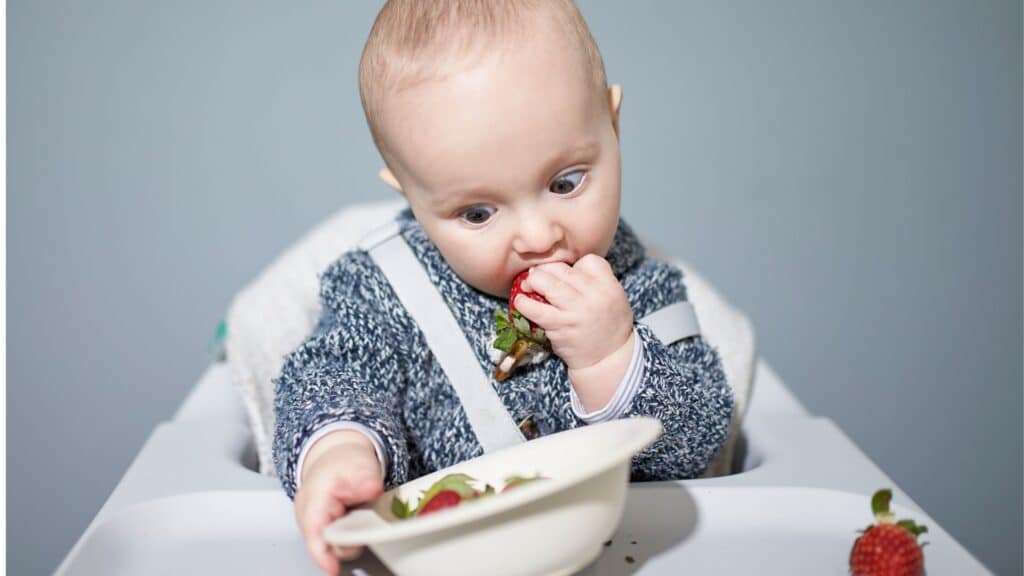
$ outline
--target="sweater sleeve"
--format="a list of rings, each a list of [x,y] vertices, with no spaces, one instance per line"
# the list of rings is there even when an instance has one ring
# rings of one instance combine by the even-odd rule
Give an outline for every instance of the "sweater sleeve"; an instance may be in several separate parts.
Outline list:
[[[657,441],[634,457],[632,471],[632,480],[662,480],[700,477],[727,438],[733,406],[732,392],[726,381],[717,353],[698,335],[665,346],[646,325],[636,325],[645,351],[644,380],[623,417],[652,416],[660,420],[665,431]]]
[[[311,335],[294,351],[286,357],[281,373],[275,381],[275,421],[273,456],[278,475],[289,498],[295,498],[297,466],[304,444],[311,436],[329,424],[345,421],[364,426],[380,438],[389,464],[385,481],[386,488],[400,484],[406,480],[409,459],[401,410],[406,381],[396,324],[394,303],[397,299],[383,275],[364,252],[348,252],[321,275],[321,317]]]
[[[698,335],[682,339],[668,345],[663,344],[648,326],[638,323],[634,326],[643,348],[642,381],[621,417],[651,416],[659,419],[663,427],[663,435],[650,446],[636,455],[632,463],[632,481],[644,481],[697,478],[705,471],[727,438],[733,407],[732,390],[728,384],[717,352]],[[663,277],[653,285],[660,287],[645,294],[638,318],[670,303],[686,300],[681,271],[662,267],[658,275]]]

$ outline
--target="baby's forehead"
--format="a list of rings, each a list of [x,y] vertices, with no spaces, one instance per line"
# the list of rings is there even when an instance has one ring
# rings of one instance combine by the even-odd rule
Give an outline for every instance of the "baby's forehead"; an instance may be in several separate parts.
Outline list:
[[[404,7],[404,25],[383,26],[372,51],[369,46],[360,67],[360,82],[377,85],[363,95],[379,101],[390,92],[401,91],[428,81],[449,78],[489,60],[499,60],[513,56],[533,55],[539,67],[547,60],[557,59],[570,61],[590,81],[603,87],[606,83],[603,61],[585,22],[571,0],[545,0],[539,3],[503,0],[495,3],[484,2],[465,8],[454,8],[447,4],[437,8],[425,8],[431,3],[399,2]]]

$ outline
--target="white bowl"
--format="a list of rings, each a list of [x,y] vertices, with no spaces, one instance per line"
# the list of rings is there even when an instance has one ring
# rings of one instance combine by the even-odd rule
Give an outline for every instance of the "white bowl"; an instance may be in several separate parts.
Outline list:
[[[570,574],[584,567],[600,554],[604,542],[610,539],[621,520],[630,473],[631,457],[660,437],[662,427],[658,419],[645,417],[616,420],[557,433],[472,459],[416,479],[385,493],[376,502],[354,509],[328,526],[323,534],[328,543],[345,546],[368,545],[388,568],[400,576],[433,575],[517,575]],[[441,477],[453,473],[465,473],[476,479],[481,490],[486,482],[501,489],[507,476],[539,474],[549,479],[521,485],[511,491],[460,504],[456,507],[413,518],[399,519],[391,513],[392,497],[397,496],[414,505],[425,490]]]

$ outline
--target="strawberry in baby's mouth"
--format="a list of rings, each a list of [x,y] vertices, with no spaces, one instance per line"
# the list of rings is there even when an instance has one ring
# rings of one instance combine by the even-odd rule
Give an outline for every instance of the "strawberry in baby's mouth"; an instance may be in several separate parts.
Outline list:
[[[522,284],[529,274],[529,270],[525,270],[515,277],[509,296],[509,311],[500,308],[493,311],[496,324],[495,335],[492,347],[502,353],[496,360],[497,366],[494,373],[495,379],[500,382],[506,380],[515,368],[530,362],[543,360],[551,352],[551,346],[543,330],[527,319],[515,308],[515,300],[520,294],[543,303],[549,303],[544,297],[536,293],[523,291]]]
[[[524,270],[516,276],[510,291],[509,300],[509,313],[518,313],[515,307],[516,296],[523,295],[537,301],[547,304],[549,303],[543,296],[534,292],[524,291],[522,285],[529,275],[529,270]],[[535,326],[534,322],[529,322],[531,328]]]

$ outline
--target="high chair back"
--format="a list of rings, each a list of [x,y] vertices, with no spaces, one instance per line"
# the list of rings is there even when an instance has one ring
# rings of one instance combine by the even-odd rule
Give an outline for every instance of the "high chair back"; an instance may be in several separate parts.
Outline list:
[[[296,348],[311,332],[319,317],[319,275],[342,253],[353,248],[368,233],[391,219],[408,204],[403,200],[361,204],[345,208],[315,227],[267,266],[253,281],[237,294],[228,311],[225,349],[233,381],[244,403],[258,457],[260,473],[270,476],[275,474],[271,451],[274,426],[274,379],[279,373],[286,355]],[[728,439],[704,475],[708,477],[731,474],[742,422],[750,397],[756,359],[753,330],[748,319],[724,300],[708,282],[683,261],[661,254],[647,245],[648,256],[673,263],[683,271],[688,298],[693,305],[705,340],[718,351],[729,384],[734,394],[735,406]]]

